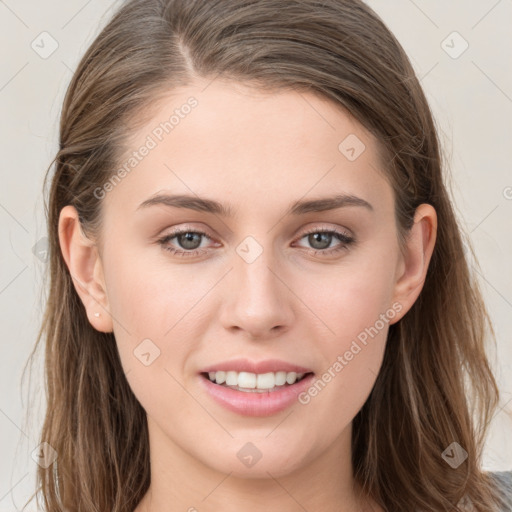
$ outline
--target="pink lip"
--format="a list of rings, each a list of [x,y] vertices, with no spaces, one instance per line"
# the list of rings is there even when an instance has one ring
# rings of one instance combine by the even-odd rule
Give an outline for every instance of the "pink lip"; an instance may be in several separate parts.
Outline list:
[[[205,373],[217,371],[226,371],[247,372],[259,374],[282,371],[301,373],[307,373],[312,372],[312,370],[282,361],[276,359],[254,362],[247,359],[236,359],[217,363],[201,370],[200,373]]]
[[[272,415],[284,410],[297,401],[298,395],[307,389],[311,384],[315,374],[311,373],[295,384],[285,386],[275,391],[269,391],[264,393],[239,391],[228,387],[211,382],[208,378],[203,375],[200,376],[201,383],[214,401],[231,411],[246,416],[258,416],[262,417]]]

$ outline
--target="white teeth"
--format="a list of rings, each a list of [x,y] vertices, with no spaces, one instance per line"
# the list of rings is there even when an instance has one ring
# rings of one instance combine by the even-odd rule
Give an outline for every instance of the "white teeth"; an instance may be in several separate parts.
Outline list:
[[[230,386],[230,385],[234,386],[238,385],[238,373],[234,371],[229,371],[227,372],[226,373],[226,379],[225,381],[226,385]]]
[[[218,384],[224,384],[228,386],[243,388],[249,390],[270,390],[277,386],[291,385],[304,377],[305,373],[288,372],[282,371],[274,372],[270,372],[263,374],[257,374],[248,372],[222,371],[208,372],[209,380]]]
[[[255,389],[256,388],[257,380],[255,373],[241,372],[238,375],[238,380],[236,385],[240,387],[251,389]],[[258,381],[259,383],[259,378],[260,376],[258,374]]]
[[[281,386],[285,384],[286,383],[286,379],[287,373],[283,371],[280,371],[275,374],[275,383],[277,386]]]
[[[275,374],[271,372],[270,373],[260,374],[257,375],[257,388],[260,389],[270,389],[274,387],[275,387]],[[239,384],[240,387],[244,387],[243,386]]]
[[[288,384],[292,384],[296,381],[297,377],[297,373],[295,372],[288,372],[286,376],[286,381]]]

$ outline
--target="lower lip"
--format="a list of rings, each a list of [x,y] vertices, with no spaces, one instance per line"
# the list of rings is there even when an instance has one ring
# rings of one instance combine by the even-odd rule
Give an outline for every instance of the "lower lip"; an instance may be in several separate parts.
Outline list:
[[[200,377],[202,384],[213,399],[215,401],[229,410],[236,413],[247,416],[269,416],[285,410],[297,401],[298,395],[304,391],[310,386],[315,375],[309,374],[300,381],[292,385],[289,385],[275,391],[263,392],[248,392],[240,391],[211,382],[208,378],[202,375]]]

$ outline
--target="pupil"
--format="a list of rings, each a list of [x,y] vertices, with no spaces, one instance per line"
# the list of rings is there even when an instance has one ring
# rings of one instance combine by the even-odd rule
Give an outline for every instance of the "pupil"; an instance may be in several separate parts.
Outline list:
[[[179,236],[179,241],[183,248],[188,249],[196,249],[200,244],[200,236],[202,236],[196,233],[188,232]],[[195,236],[196,240],[194,242],[194,238]],[[199,239],[199,244],[197,244],[197,243]]]
[[[313,247],[317,249],[323,249],[328,248],[330,244],[332,239],[332,234],[328,233],[314,233],[309,235],[309,242],[312,246]],[[320,242],[320,246],[315,246],[316,242]],[[324,241],[322,242],[321,238],[324,238]]]

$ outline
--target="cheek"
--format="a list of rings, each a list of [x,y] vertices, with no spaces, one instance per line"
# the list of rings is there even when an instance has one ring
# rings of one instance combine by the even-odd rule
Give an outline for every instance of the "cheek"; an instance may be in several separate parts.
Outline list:
[[[377,326],[380,331],[382,326],[379,320],[391,307],[391,301],[393,294],[393,268],[391,260],[385,261],[373,255],[366,263],[363,258],[356,262],[348,262],[328,272],[319,273],[309,277],[295,288],[299,297],[305,297],[304,302],[311,310],[326,330],[326,340],[335,340],[334,345],[340,349],[350,340],[355,338],[361,333],[378,322]]]
[[[381,297],[369,297],[364,301],[352,298],[341,291],[337,296],[338,316],[326,317],[336,334],[316,340],[316,345],[323,363],[310,387],[303,392],[298,401],[307,410],[311,411],[312,430],[323,430],[327,441],[332,441],[342,429],[349,425],[365,403],[374,385],[382,364],[389,325],[390,312],[395,313],[392,309],[381,308]]]
[[[112,252],[110,256],[110,263],[106,268],[106,278],[110,311],[114,320],[114,332],[122,364],[136,394],[150,388],[157,389],[161,386],[161,381],[157,384],[158,379],[168,382],[171,378],[166,370],[173,374],[180,373],[190,353],[195,350],[200,338],[190,335],[193,329],[197,329],[201,322],[197,317],[201,300],[212,286],[214,279],[199,279],[185,266],[156,265],[147,263],[147,256],[132,254],[123,257]]]
[[[131,389],[148,414],[158,418],[162,411],[179,411],[184,414],[195,414],[194,403],[182,387],[184,369],[191,353],[197,350],[200,337],[191,335],[199,326],[198,311],[193,306],[198,303],[211,285],[207,281],[201,286],[190,287],[191,276],[179,269],[173,272],[170,268],[157,269],[139,265],[136,259],[127,258],[113,269],[110,275],[109,298],[112,314],[115,319],[114,331],[121,362]]]
[[[109,305],[114,319],[120,324],[116,330],[122,330],[121,325],[135,338],[154,336],[159,339],[168,336],[174,326],[187,319],[188,314],[201,299],[211,286],[210,280],[198,279],[192,268],[185,265],[165,264],[164,258],[149,259],[146,251],[136,253],[132,251],[132,255],[116,259],[113,252],[109,267],[107,284]]]
[[[393,288],[393,258],[383,259],[374,255],[367,260],[359,259],[357,264],[340,267],[338,271],[309,280],[300,293],[308,299],[307,303],[321,321],[321,328],[325,335],[317,336],[315,343],[322,360],[322,369],[317,376],[317,381],[304,395],[301,403],[307,407],[310,402],[315,404],[315,411],[320,411],[318,418],[319,425],[323,422],[334,422],[331,424],[344,425],[351,421],[365,402],[374,384],[382,363],[389,327],[397,313],[397,308],[391,304]]]

